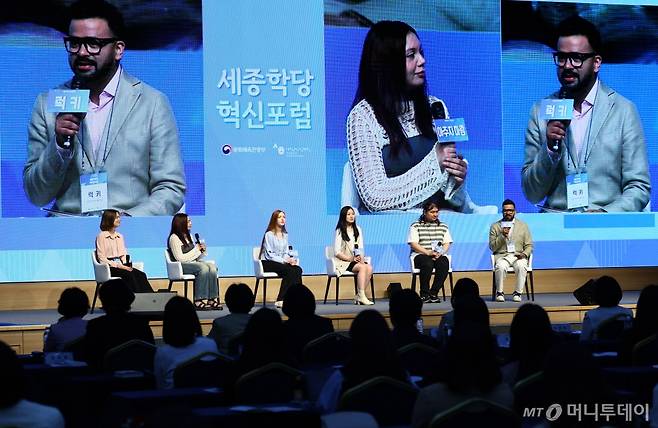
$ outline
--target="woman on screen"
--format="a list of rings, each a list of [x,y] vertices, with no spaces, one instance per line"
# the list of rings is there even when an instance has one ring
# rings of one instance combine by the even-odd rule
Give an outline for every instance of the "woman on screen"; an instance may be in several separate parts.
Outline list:
[[[215,263],[202,260],[207,253],[207,248],[204,242],[199,242],[195,245],[191,237],[192,220],[186,214],[178,213],[173,217],[170,234],[168,240],[168,249],[173,259],[181,262],[184,274],[192,274],[195,276],[194,287],[194,304],[197,310],[223,310],[218,297],[217,270]]]
[[[282,307],[285,294],[290,286],[302,283],[302,269],[299,265],[297,254],[289,244],[288,239],[288,234],[286,228],[286,213],[280,210],[275,210],[272,214],[261,244],[260,258],[262,262],[263,267],[266,272],[274,272],[282,278],[281,286],[275,304],[276,307]]]
[[[336,226],[334,244],[334,254],[336,271],[339,276],[348,271],[354,273],[357,278],[357,293],[354,299],[354,304],[370,305],[374,304],[365,296],[365,289],[372,276],[373,271],[372,266],[365,261],[364,253],[363,234],[360,227],[356,223],[356,217],[355,210],[350,206],[346,206],[341,209],[338,222]]]
[[[464,212],[472,212],[480,208],[473,204],[464,188],[468,164],[457,152],[454,143],[438,144],[432,118],[448,118],[447,106],[441,100],[427,95],[424,54],[417,33],[410,25],[397,21],[381,21],[371,27],[364,42],[359,71],[359,83],[352,109],[347,120],[347,139],[350,165],[362,206],[372,212],[417,208],[428,200],[435,200],[441,208]]]
[[[133,292],[154,292],[148,280],[145,273],[132,267],[129,261],[124,238],[117,230],[121,223],[121,214],[116,210],[112,209],[108,209],[103,212],[101,219],[100,226],[101,232],[97,235],[95,243],[96,251],[96,256],[99,263],[109,264],[110,268],[110,272],[111,276],[122,278]]]

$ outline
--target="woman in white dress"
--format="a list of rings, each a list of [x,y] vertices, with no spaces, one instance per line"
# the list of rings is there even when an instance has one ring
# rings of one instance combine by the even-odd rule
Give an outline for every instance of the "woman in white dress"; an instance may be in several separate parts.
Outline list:
[[[357,287],[357,293],[354,299],[354,304],[372,305],[373,303],[365,296],[365,289],[372,276],[373,272],[372,266],[365,262],[364,252],[363,235],[361,229],[356,223],[356,214],[354,209],[350,206],[346,206],[341,209],[335,232],[334,249],[335,264],[338,277],[347,271],[352,272],[356,275]]]

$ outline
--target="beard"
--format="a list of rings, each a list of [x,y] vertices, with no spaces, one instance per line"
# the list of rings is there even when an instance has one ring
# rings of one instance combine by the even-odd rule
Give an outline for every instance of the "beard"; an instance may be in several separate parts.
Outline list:
[[[593,71],[589,72],[582,71],[579,73],[572,70],[563,70],[559,75],[559,80],[562,87],[566,89],[568,95],[573,95],[578,94],[584,91],[588,91],[596,79],[597,74]],[[565,79],[572,76],[574,80],[570,82]]]

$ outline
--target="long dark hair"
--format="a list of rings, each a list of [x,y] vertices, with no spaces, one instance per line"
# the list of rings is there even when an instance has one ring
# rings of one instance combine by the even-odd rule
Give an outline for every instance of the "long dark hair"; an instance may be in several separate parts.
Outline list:
[[[413,102],[416,126],[422,135],[436,140],[436,135],[432,126],[432,119],[427,92],[427,86],[426,82],[418,89],[410,90],[407,85],[406,76],[405,54],[406,38],[409,33],[417,34],[414,28],[403,22],[397,21],[380,21],[372,26],[365,38],[360,62],[359,75],[359,83],[353,104],[354,106],[364,99],[372,106],[377,120],[383,127],[390,141],[390,148],[392,157],[397,157],[401,148],[410,149],[398,117],[408,111],[407,101]]]
[[[272,362],[280,362],[288,365],[295,366],[296,364],[288,348],[285,338],[285,332],[281,318],[278,312],[272,309],[266,308],[261,308],[252,315],[247,323],[243,333],[243,350],[238,363],[238,371],[242,374],[265,365]]]
[[[349,211],[350,210],[355,211],[351,206],[343,206],[340,212],[338,222],[336,226],[336,230],[340,230],[341,236],[344,242],[350,242],[349,234],[348,236],[347,229],[348,225],[346,219],[346,217]],[[356,222],[356,218],[352,225],[354,236],[355,242],[358,242],[359,232]]]
[[[176,235],[180,239],[182,243],[189,243],[193,242],[187,225],[188,221],[188,216],[183,213],[179,213],[174,215],[172,219],[171,228],[169,236]]]
[[[194,306],[192,302],[186,298],[179,296],[174,296],[165,304],[163,323],[163,339],[165,343],[177,348],[188,346],[195,342],[196,337],[202,336],[202,332],[200,322]]]
[[[452,335],[448,341],[445,356],[445,366],[451,369],[447,371],[445,382],[452,391],[463,393],[470,393],[474,390],[483,393],[487,393],[500,383],[502,378],[495,354],[495,340],[487,325],[477,322],[472,322],[467,320],[459,324],[456,323]]]
[[[637,302],[635,320],[634,318],[633,327],[638,341],[642,339],[650,336],[658,332],[658,285],[649,285],[642,290]]]
[[[510,328],[510,353],[511,359],[519,362],[519,367],[516,380],[520,380],[532,374],[542,370],[547,354],[553,345],[555,340],[549,317],[544,309],[538,305],[527,303],[519,308],[514,315]]]
[[[262,255],[264,249],[265,235],[268,232],[272,231],[272,232],[276,231],[279,213],[283,213],[285,216],[285,212],[279,209],[275,209],[271,215],[268,225],[264,234],[261,242],[261,246],[260,255]],[[282,228],[282,233],[287,234],[287,231],[285,225]]]
[[[120,215],[118,211],[113,209],[104,210],[101,218],[100,227],[100,231],[108,231],[114,228],[114,223],[116,218]]]
[[[392,335],[387,323],[383,316],[375,310],[364,310],[356,316],[350,327],[349,333],[352,340],[352,354],[350,359],[343,368],[344,381],[343,386],[344,391],[376,376],[388,376],[406,382],[407,377],[394,347]]]

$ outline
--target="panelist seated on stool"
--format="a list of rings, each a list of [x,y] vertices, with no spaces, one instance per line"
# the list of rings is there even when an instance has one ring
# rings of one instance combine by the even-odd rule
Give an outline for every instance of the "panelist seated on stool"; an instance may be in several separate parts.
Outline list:
[[[503,218],[491,225],[489,235],[489,247],[493,254],[494,260],[494,274],[495,300],[499,302],[505,302],[504,287],[504,280],[507,274],[508,268],[512,267],[516,275],[516,285],[512,299],[516,302],[520,302],[528,271],[529,263],[533,248],[532,238],[528,227],[526,223],[515,217],[515,203],[507,198],[502,204]]]

